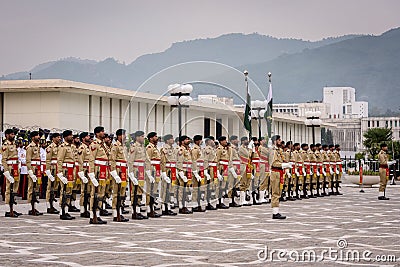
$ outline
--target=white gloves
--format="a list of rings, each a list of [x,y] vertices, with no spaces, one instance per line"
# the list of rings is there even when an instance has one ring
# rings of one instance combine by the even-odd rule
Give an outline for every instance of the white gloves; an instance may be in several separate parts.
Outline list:
[[[64,177],[62,172],[58,173],[57,172],[57,176],[63,184],[67,184],[68,182],[67,178]]]
[[[390,166],[394,164],[396,164],[396,160],[391,160],[393,161],[388,161],[388,166]]]
[[[322,172],[325,177],[327,174],[324,168],[322,171]]]
[[[306,169],[303,165],[302,170],[304,177],[307,173],[306,174]]]
[[[223,177],[218,171],[217,176],[217,177],[220,182],[223,181]]]
[[[5,171],[7,172],[4,172],[4,175],[10,183],[14,183],[15,181],[13,177],[11,176],[9,171]]]
[[[336,174],[339,175],[339,171],[337,167],[336,170]]]
[[[317,173],[316,174],[318,178],[320,175],[320,173],[317,169]]]
[[[248,145],[248,148],[253,150],[254,146],[254,144],[253,140],[251,140]]]
[[[296,168],[295,173],[297,177],[300,177],[300,174]]]
[[[236,178],[238,177],[236,172],[234,168],[235,167],[230,167],[229,170],[234,178],[234,179],[238,179]]]
[[[329,167],[329,172],[332,176],[333,175],[333,171],[332,167]]]
[[[288,168],[287,170],[286,168],[285,172],[288,178],[291,178],[291,174]]]
[[[78,174],[78,175],[84,184],[88,183],[88,179],[84,176],[84,172],[83,171],[79,171]]]
[[[171,183],[171,179],[167,176],[166,172],[162,172],[161,175],[161,176],[167,184],[170,184]]]
[[[272,145],[272,141],[270,137],[268,140],[268,148],[272,148],[273,146]]]
[[[188,180],[186,176],[185,176],[183,171],[179,171],[178,174],[181,179],[186,183]]]
[[[138,185],[138,181],[134,176],[133,172],[129,172],[131,173],[128,173],[129,179],[131,180],[134,185]]]
[[[310,174],[312,177],[313,173],[312,168],[310,168]]]
[[[46,170],[45,173],[48,177],[51,182],[54,182],[55,181],[55,177],[51,174],[50,170]]]
[[[92,183],[96,188],[99,184],[96,178],[95,179],[95,175],[92,171],[92,173],[88,173],[88,177],[89,177]]]
[[[114,170],[110,172],[111,176],[114,178],[116,183],[119,184],[122,182],[121,178],[118,176],[120,175],[118,175],[116,170]]]
[[[198,182],[202,181],[201,180],[201,176],[199,175],[197,170],[194,170],[193,173]]]
[[[210,180],[211,178],[211,177],[208,172],[208,170],[204,170],[204,175],[205,175],[207,180]]]
[[[37,182],[37,178],[36,175],[34,175],[32,170],[29,170],[28,173],[29,177],[31,178],[33,182]]]
[[[154,183],[155,182],[155,178],[152,176],[151,171],[152,170],[148,170],[147,169],[146,174],[150,181],[150,183]]]

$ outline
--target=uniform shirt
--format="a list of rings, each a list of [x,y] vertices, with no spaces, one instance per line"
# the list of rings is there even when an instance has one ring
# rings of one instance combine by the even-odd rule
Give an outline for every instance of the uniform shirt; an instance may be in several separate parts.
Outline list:
[[[212,162],[216,162],[216,154],[214,148],[209,145],[207,145],[204,149],[203,153],[204,165],[204,169],[209,168],[209,164]]]
[[[381,150],[378,155],[378,160],[380,165],[387,165],[388,163],[388,156],[385,151]]]
[[[150,163],[148,158],[146,154],[146,150],[145,149],[144,144],[140,144],[139,142],[135,142],[134,144],[130,146],[129,152],[128,165],[131,171],[132,170],[133,170],[134,163],[136,160],[140,160],[144,161],[146,170],[147,169],[150,169]]]
[[[90,155],[90,150],[89,146],[84,143],[83,143],[79,146],[78,151],[77,161],[79,166],[79,170],[83,170],[85,163],[88,166]]]
[[[227,161],[228,166],[230,167],[231,165],[231,160],[232,154],[231,150],[232,150],[230,147],[226,146],[225,147],[220,144],[217,149],[216,158],[216,159],[218,166],[222,167],[221,161]]]
[[[46,149],[42,147],[40,147],[40,151],[41,165],[41,170],[43,173],[45,169],[46,171]]]
[[[323,156],[319,150],[317,150],[314,152],[315,156],[315,157],[317,164],[321,164],[323,161]]]
[[[300,154],[304,163],[309,163],[310,161],[308,154],[308,152],[304,150],[300,150]]]
[[[95,160],[109,161],[108,160],[108,151],[103,141],[99,139],[97,139],[91,143],[89,147],[91,152],[90,154],[89,161],[89,173],[94,172],[95,170]]]
[[[195,144],[191,150],[192,162],[192,166],[193,170],[197,170],[197,160],[202,159],[202,151],[200,146],[196,144]]]
[[[48,170],[55,169],[56,165],[50,163],[55,160],[57,160],[58,151],[59,147],[59,145],[58,145],[53,142],[46,148],[46,170]]]
[[[172,162],[176,164],[176,151],[174,147],[167,144],[164,144],[160,151],[161,161],[161,168],[162,172],[166,172],[167,170],[166,164]]]
[[[282,169],[282,163],[284,162],[284,158],[283,151],[282,149],[275,146],[273,147],[272,156],[272,161],[271,166],[274,168],[278,168]]]
[[[292,154],[290,149],[287,148],[284,152],[283,154],[284,156],[284,162],[290,162],[291,160],[291,154]]]
[[[20,174],[26,175],[27,174],[26,157],[26,149],[23,147],[18,147],[18,159],[21,165],[20,170]]]
[[[75,148],[74,150],[75,145],[65,142],[60,145],[57,157],[57,169],[59,173],[63,168],[63,163],[69,163],[74,165],[75,163]]]
[[[7,161],[11,159],[16,160],[18,163],[18,153],[16,145],[14,142],[10,142],[9,140],[5,140],[2,147],[1,156],[2,156],[1,163],[3,167],[5,172],[8,171],[9,171],[11,175],[13,175],[12,172],[11,168],[8,166]]]
[[[116,162],[119,161],[126,161],[126,155],[127,153],[123,144],[118,140],[117,140],[115,144],[112,147],[110,153],[110,170],[112,171],[116,170]]]
[[[31,164],[32,162],[33,161],[40,162],[40,149],[39,144],[35,144],[33,141],[27,146],[26,153],[26,163],[28,172],[30,170],[35,171],[36,166]]]
[[[330,161],[330,160],[329,156],[328,151],[323,150],[321,153],[322,157],[323,164],[324,163],[329,163]]]
[[[239,149],[239,154],[240,158],[244,158],[249,159],[251,151],[247,146],[243,145],[241,145]]]
[[[310,162],[312,163],[316,163],[317,160],[316,157],[315,153],[311,150],[310,150],[306,153],[308,153],[308,157]]]
[[[157,161],[161,161],[161,156],[160,152],[155,144],[149,143],[146,148],[146,153],[149,160],[150,160],[150,165],[152,160]],[[151,168],[152,170],[154,166],[151,166]]]
[[[296,162],[296,164],[302,164],[304,163],[303,158],[301,154],[297,149],[296,151],[294,151]]]
[[[191,152],[189,147],[187,148],[183,145],[179,147],[177,157],[177,169],[180,171],[186,171],[188,167],[184,167],[184,162],[188,162],[191,163],[192,161]]]

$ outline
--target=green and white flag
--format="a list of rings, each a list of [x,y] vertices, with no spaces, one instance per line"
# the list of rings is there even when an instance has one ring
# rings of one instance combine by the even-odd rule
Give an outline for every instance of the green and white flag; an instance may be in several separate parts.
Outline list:
[[[246,84],[247,94],[246,103],[244,115],[244,127],[248,132],[249,130],[249,134],[250,138],[252,135],[251,118],[251,99],[249,91],[248,83]]]
[[[270,82],[269,89],[269,90],[267,98],[267,107],[264,117],[266,119],[267,125],[267,129],[268,137],[271,138],[272,124],[272,112],[273,102],[272,89],[272,85]]]

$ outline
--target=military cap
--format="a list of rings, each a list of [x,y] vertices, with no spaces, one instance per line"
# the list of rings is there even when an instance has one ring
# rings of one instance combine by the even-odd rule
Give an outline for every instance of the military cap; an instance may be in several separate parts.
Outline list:
[[[61,137],[59,136],[61,136],[60,133],[56,132],[51,134],[51,138]]]
[[[248,139],[248,137],[244,136],[242,137],[241,137],[240,141],[241,139],[241,142],[249,140]]]
[[[214,141],[215,140],[214,136],[208,136],[207,139],[210,139]]]
[[[139,130],[140,131],[136,131],[134,134],[135,137],[138,137],[144,135],[144,132]]]
[[[275,135],[271,138],[272,142],[274,142],[282,137],[278,136],[280,135]]]
[[[104,127],[100,126],[98,126],[94,128],[94,134],[100,133],[100,132],[104,131]]]
[[[193,141],[199,141],[203,139],[202,135],[196,135],[193,137]]]
[[[82,134],[81,132],[79,136],[80,138],[82,140],[90,134],[87,132],[82,132]]]
[[[116,132],[116,136],[120,136],[125,134],[126,132],[126,130],[124,129],[118,129]]]
[[[14,133],[14,130],[10,129],[6,129],[8,130],[5,130],[5,135],[9,134]]]
[[[335,147],[332,143],[331,145],[330,143],[329,148],[334,148]]]
[[[166,134],[163,138],[164,142],[166,142],[168,140],[173,139],[173,135],[171,134]]]
[[[32,131],[29,136],[31,137],[29,138],[32,138],[39,135],[39,132],[37,131]]]
[[[230,136],[229,140],[231,141],[239,139],[237,138],[239,137],[235,135],[231,135],[233,136]]]
[[[62,135],[63,137],[64,138],[68,136],[69,136],[73,135],[71,130],[65,130]]]
[[[155,132],[150,132],[149,134],[148,132],[147,139],[148,139],[152,138],[158,134]]]
[[[180,137],[179,141],[182,142],[186,140],[186,139],[190,139],[188,136],[184,135]]]
[[[219,142],[224,141],[227,139],[226,136],[220,136],[218,139]]]
[[[75,138],[79,138],[79,135],[78,134],[74,134],[73,136],[74,140]]]
[[[337,144],[336,143],[335,148],[339,148],[340,146],[341,145]]]

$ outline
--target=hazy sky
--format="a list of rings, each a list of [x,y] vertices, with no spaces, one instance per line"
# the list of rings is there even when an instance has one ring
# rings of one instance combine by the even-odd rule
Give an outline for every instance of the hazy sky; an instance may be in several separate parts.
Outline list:
[[[37,64],[70,56],[88,59],[102,60],[108,57],[113,57],[122,62],[130,63],[140,55],[162,51],[170,47],[173,42],[201,38],[214,37],[231,32],[251,33],[255,32],[276,37],[285,37],[316,40],[326,37],[355,33],[378,35],[392,28],[400,26],[400,0],[275,0],[247,0],[182,1],[174,0],[145,1],[75,0],[1,0],[0,7],[0,75],[20,71],[29,70]]]

